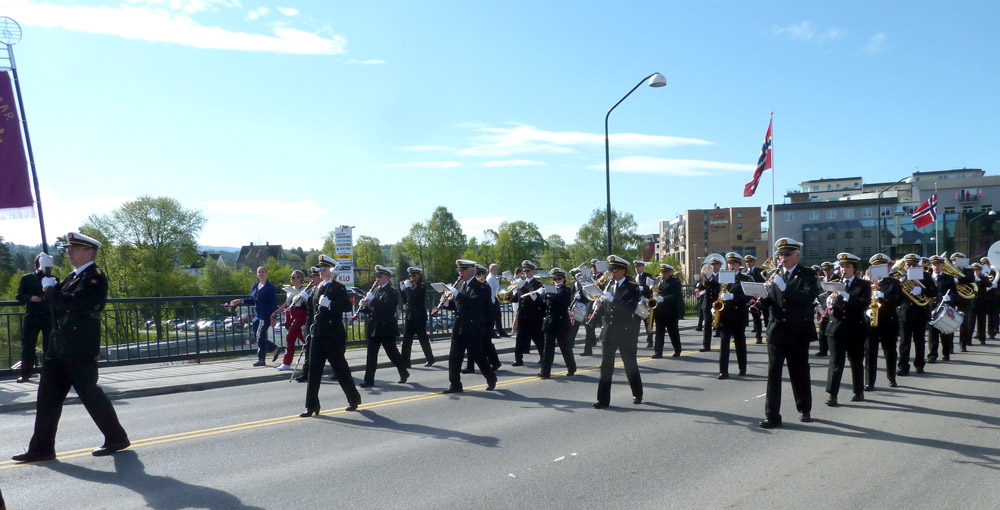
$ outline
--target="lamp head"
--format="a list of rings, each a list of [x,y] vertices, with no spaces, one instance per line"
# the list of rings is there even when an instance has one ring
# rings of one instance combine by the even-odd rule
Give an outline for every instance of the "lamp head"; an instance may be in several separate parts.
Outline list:
[[[653,73],[650,77],[648,83],[649,87],[664,87],[667,83],[666,79],[661,74],[657,73]]]

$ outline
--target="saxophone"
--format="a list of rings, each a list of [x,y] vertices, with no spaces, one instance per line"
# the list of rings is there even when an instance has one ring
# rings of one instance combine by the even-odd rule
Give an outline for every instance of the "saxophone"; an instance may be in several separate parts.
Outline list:
[[[878,327],[879,323],[879,313],[882,303],[880,299],[876,299],[874,295],[878,290],[878,283],[876,280],[872,285],[872,299],[869,308],[871,312],[870,322],[870,326],[874,328]]]
[[[721,296],[728,291],[728,284],[722,284],[719,297],[717,299],[713,304],[713,316],[712,327],[717,328],[721,321],[722,315],[725,308],[725,302]]]

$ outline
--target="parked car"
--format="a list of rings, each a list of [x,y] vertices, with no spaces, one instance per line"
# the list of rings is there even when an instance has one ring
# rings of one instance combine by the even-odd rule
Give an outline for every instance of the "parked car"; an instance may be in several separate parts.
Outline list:
[[[205,331],[217,330],[221,330],[225,328],[224,322],[222,321],[210,319],[205,319],[198,322],[198,330]]]

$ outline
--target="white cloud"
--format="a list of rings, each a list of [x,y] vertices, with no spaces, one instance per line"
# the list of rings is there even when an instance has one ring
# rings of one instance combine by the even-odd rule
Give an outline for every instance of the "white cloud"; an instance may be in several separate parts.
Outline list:
[[[245,20],[250,21],[255,20],[267,15],[270,11],[265,7],[260,7],[254,10],[250,10],[247,14]]]
[[[288,7],[277,7],[277,10],[282,14],[286,16],[295,16],[299,14],[299,12],[297,9]]]
[[[419,167],[432,168],[451,168],[461,166],[462,163],[457,161],[430,161],[426,162],[418,162],[398,163],[382,165],[383,167],[390,168]]]
[[[57,195],[50,189],[43,187],[41,189],[43,212],[46,224],[46,236],[49,244],[54,243],[57,236],[61,236],[71,231],[77,231],[90,214],[102,215],[110,212],[128,201],[135,200],[133,196],[115,196],[103,195],[73,196],[64,198]],[[2,236],[6,242],[28,245],[41,244],[41,236],[38,218],[28,218],[24,219],[2,221]]]
[[[827,41],[840,39],[846,35],[846,31],[838,28],[832,28],[819,32],[811,21],[804,21],[798,24],[791,25],[784,27],[772,27],[772,37],[785,37],[792,40],[813,42],[817,44],[821,44]]]
[[[275,52],[280,53],[326,55],[345,53],[346,39],[337,35],[327,37],[286,27],[274,27],[270,35],[231,31],[217,26],[202,26],[188,15],[217,5],[238,6],[237,2],[214,0],[166,1],[163,5],[173,10],[157,7],[161,3],[147,0],[137,5],[121,4],[117,7],[97,6],[63,6],[24,0],[13,0],[8,3],[6,14],[15,18],[23,25],[65,29],[90,33],[109,35],[130,39],[177,44],[207,49]]]
[[[749,172],[755,170],[755,164],[728,163],[711,161],[686,159],[676,159],[636,156],[630,156],[611,160],[610,167],[613,172],[655,174],[684,177],[713,175],[721,171]],[[592,165],[591,169],[605,170],[605,165]]]
[[[487,217],[457,218],[457,220],[461,226],[464,234],[469,237],[474,236],[481,242],[484,237],[483,231],[490,229],[497,229],[501,223],[513,220],[508,216],[491,216]]]
[[[271,218],[278,217],[282,223],[301,223],[305,224],[317,222],[323,216],[327,215],[328,211],[311,200],[287,201],[235,200],[237,201],[213,201],[203,202],[202,206],[208,211],[231,215]]]
[[[456,153],[465,156],[508,156],[513,154],[532,153],[564,154],[573,153],[580,147],[600,147],[605,143],[603,134],[564,131],[564,132],[541,130],[529,125],[515,125],[511,127],[502,127],[498,128],[481,126],[473,128],[478,133],[471,147],[460,149]],[[619,149],[630,149],[669,148],[688,145],[711,145],[711,142],[699,139],[629,133],[611,134],[608,139]]]
[[[546,164],[540,161],[528,160],[498,160],[496,161],[487,161],[482,163],[482,166],[489,167],[499,167],[522,166],[538,166]]]
[[[871,37],[861,51],[868,55],[875,55],[880,53],[885,50],[886,39],[887,37],[885,33],[880,32]]]

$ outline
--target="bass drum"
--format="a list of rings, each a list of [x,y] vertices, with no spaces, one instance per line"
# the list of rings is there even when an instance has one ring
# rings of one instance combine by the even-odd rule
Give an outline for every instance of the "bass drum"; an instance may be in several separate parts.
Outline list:
[[[576,322],[579,323],[585,321],[587,314],[588,308],[587,303],[581,302],[576,302],[572,308],[572,314]]]
[[[945,305],[934,311],[932,319],[929,323],[942,334],[954,334],[959,330],[964,320],[964,314],[953,307]]]

